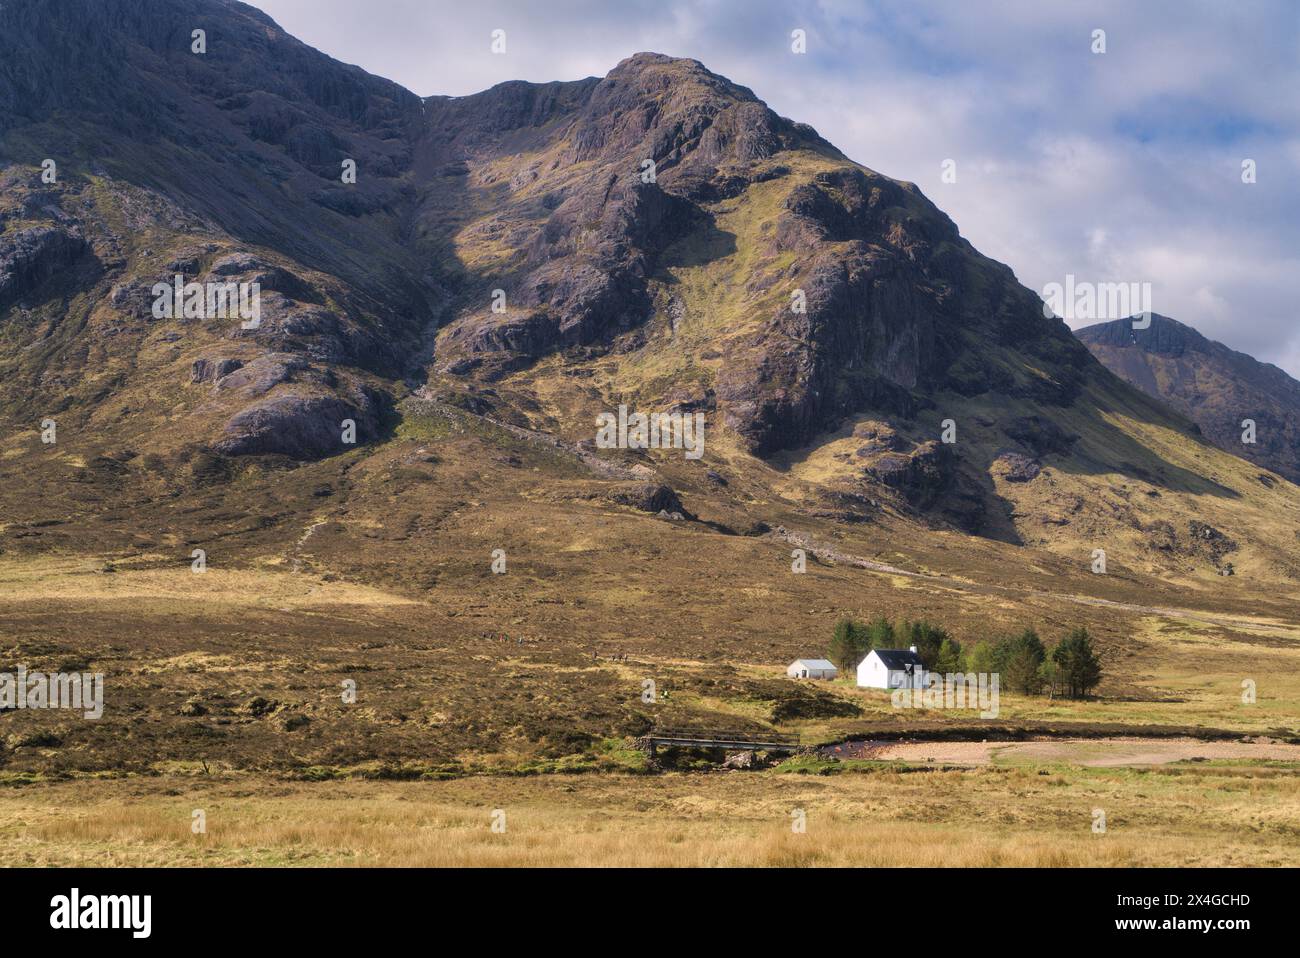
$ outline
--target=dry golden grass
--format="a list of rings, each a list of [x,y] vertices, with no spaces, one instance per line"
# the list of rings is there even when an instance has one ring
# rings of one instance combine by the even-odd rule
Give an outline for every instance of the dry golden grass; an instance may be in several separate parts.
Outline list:
[[[540,778],[478,778],[439,782],[333,782],[312,784],[173,776],[148,782],[123,780],[43,786],[0,793],[0,850],[11,865],[738,866],[1001,866],[1300,865],[1300,803],[1294,768],[1211,766],[1148,771],[1040,766],[1036,768],[855,772],[824,777],[774,773],[672,774],[651,777],[555,776]],[[192,810],[206,812],[207,834],[190,833]],[[1106,833],[1091,831],[1096,807],[1107,813]],[[806,813],[806,832],[792,831],[792,811]],[[505,832],[491,830],[494,810],[505,814]]]
[[[287,571],[209,568],[203,573],[194,573],[182,551],[174,569],[119,569],[104,571],[110,560],[89,558],[61,558],[0,562],[0,602],[10,603],[64,601],[123,601],[156,603],[199,602],[218,607],[229,606],[301,607],[341,605],[369,606],[414,604],[412,600],[371,587],[349,583],[322,581],[319,577],[294,574]],[[150,556],[142,558],[155,561],[164,557]]]

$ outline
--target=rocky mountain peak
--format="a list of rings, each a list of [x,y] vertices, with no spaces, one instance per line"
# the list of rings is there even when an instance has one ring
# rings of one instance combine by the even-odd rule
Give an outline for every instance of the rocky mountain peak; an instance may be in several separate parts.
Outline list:
[[[1208,338],[1191,327],[1168,317],[1152,314],[1150,328],[1134,329],[1133,318],[1089,326],[1075,334],[1106,367],[1128,382],[1187,416],[1219,447],[1299,482],[1300,478],[1300,384],[1274,365],[1263,363]],[[1243,441],[1246,419],[1254,424],[1252,441]]]
[[[1138,316],[1098,324],[1076,331],[1078,338],[1086,343],[1094,343],[1119,348],[1136,347],[1148,352],[1174,356],[1179,356],[1189,351],[1204,352],[1209,350],[1211,342],[1194,329],[1166,316],[1152,313],[1149,326],[1143,327],[1138,325],[1141,321]]]

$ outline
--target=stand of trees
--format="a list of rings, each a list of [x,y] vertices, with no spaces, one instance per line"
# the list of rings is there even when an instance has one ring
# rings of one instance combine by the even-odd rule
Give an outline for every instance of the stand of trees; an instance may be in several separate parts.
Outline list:
[[[1018,634],[980,641],[966,649],[943,628],[924,620],[891,623],[882,616],[865,623],[849,618],[839,620],[834,627],[827,656],[843,673],[852,672],[872,649],[906,649],[914,645],[927,670],[943,674],[960,672],[999,673],[1004,687],[1021,693],[1086,698],[1099,683],[1104,672],[1086,628],[1076,628],[1060,639],[1049,652],[1035,630],[1028,628]]]

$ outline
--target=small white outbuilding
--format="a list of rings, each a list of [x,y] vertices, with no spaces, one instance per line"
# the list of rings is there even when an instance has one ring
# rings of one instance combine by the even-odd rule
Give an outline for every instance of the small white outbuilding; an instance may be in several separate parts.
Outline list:
[[[834,679],[838,673],[837,667],[829,661],[824,659],[799,659],[790,664],[787,669],[787,676],[791,678]]]
[[[926,671],[914,645],[908,650],[872,650],[857,666],[857,683],[858,687],[885,689],[908,688],[926,688],[928,683]]]

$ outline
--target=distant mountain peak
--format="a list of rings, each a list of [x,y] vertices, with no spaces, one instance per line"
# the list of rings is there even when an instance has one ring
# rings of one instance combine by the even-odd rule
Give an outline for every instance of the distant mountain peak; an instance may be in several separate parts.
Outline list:
[[[1116,347],[1136,346],[1149,352],[1171,355],[1181,355],[1188,351],[1205,352],[1212,346],[1211,341],[1193,328],[1166,316],[1151,313],[1149,326],[1140,326],[1141,318],[1136,316],[1093,325],[1076,331],[1076,336],[1085,343],[1096,343]]]
[[[1280,369],[1208,338],[1190,326],[1154,313],[1149,328],[1135,328],[1136,317],[1093,325],[1074,333],[1108,369],[1155,398],[1161,399],[1197,423],[1205,435],[1222,448],[1300,483],[1300,384]],[[1255,422],[1256,442],[1242,443],[1243,419]]]

